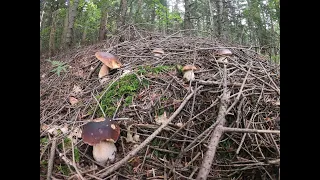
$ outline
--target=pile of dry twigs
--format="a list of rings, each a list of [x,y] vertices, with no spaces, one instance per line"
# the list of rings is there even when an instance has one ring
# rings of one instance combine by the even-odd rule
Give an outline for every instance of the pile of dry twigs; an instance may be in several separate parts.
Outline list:
[[[51,63],[41,59],[40,84],[40,178],[65,179],[197,179],[203,178],[212,179],[277,179],[280,173],[280,84],[279,65],[270,62],[249,48],[221,42],[204,38],[186,37],[176,33],[170,36],[139,31],[132,27],[102,43],[71,50],[57,55],[50,59],[65,62],[67,72],[61,72],[60,76],[51,71]],[[116,162],[103,165],[96,163],[92,156],[92,146],[83,143],[79,135],[82,125],[93,119],[98,118],[97,109],[99,109],[96,96],[107,89],[109,85],[119,80],[122,73],[127,70],[137,75],[138,79],[149,81],[148,86],[140,89],[129,104],[125,106],[123,97],[115,104],[116,110],[115,117],[121,128],[121,136],[116,143],[117,149]],[[101,84],[98,79],[99,62],[94,55],[98,51],[108,51],[118,56],[123,64],[122,68],[110,76],[108,80]],[[138,66],[175,66],[179,65],[193,64],[200,68],[195,73],[195,80],[186,84],[174,68],[155,74],[151,73],[143,75],[137,73]],[[227,61],[218,61],[215,52],[220,48],[227,48],[233,52],[233,56],[227,58]],[[161,48],[166,52],[161,58],[155,58],[152,53],[153,48]],[[128,134],[139,135],[135,140],[128,140]],[[161,125],[157,121],[160,116],[166,120]],[[78,102],[71,105],[70,97]],[[165,112],[166,117],[158,112]]]

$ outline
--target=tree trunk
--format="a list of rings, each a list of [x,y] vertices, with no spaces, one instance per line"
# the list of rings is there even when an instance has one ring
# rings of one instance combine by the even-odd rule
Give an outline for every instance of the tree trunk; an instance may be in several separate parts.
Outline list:
[[[54,11],[52,14],[52,19],[51,28],[49,40],[49,57],[51,57],[55,52],[55,40],[56,24],[56,19],[57,11]]]
[[[40,30],[41,32],[42,22],[45,11],[44,10],[46,6],[46,3],[48,2],[44,2],[44,3],[41,14],[40,15]]]
[[[105,39],[106,31],[106,26],[108,17],[107,6],[105,6],[101,8],[101,19],[100,23],[99,36],[99,41],[103,41]]]
[[[184,29],[192,29],[191,18],[190,20],[191,15],[190,8],[190,0],[184,0],[185,6],[184,22]],[[185,34],[188,35],[191,33],[188,31],[186,31]]]
[[[118,18],[117,26],[117,30],[119,30],[119,28],[125,24],[125,19],[127,8],[127,0],[121,0],[119,11],[120,9],[120,12]]]
[[[210,24],[210,28],[209,28],[212,35],[213,35],[214,29],[214,24],[213,17],[214,15],[213,10],[213,6],[211,0],[208,0],[209,8],[210,16],[209,14]]]
[[[131,0],[130,2],[129,9],[130,7],[129,14],[128,16],[130,21],[135,19],[131,18],[133,17],[133,1],[135,0]]]
[[[81,41],[83,44],[86,40],[87,33],[88,27],[89,23],[88,25],[89,21],[89,18],[88,18],[85,23],[85,25],[81,40]]]
[[[65,40],[66,44],[66,47],[69,48],[71,47],[72,42],[73,30],[75,19],[77,13],[77,9],[79,2],[79,0],[74,0],[74,1],[72,5],[70,3],[69,9],[69,13],[68,26]]]
[[[70,0],[67,0],[66,3],[67,3],[66,6],[66,13],[64,21],[64,25],[63,30],[61,37],[61,46],[60,46],[61,48],[65,47],[66,40],[66,36],[68,27],[69,19],[69,12],[70,4]]]
[[[141,19],[142,18],[141,15],[142,4],[142,0],[138,0],[137,5],[137,9],[135,13],[135,17],[134,22],[137,23],[142,22]]]
[[[217,0],[217,6],[218,14],[217,12],[218,16],[218,21],[217,26],[218,36],[221,38],[223,35],[223,31],[222,33],[223,27],[223,4],[222,0]]]

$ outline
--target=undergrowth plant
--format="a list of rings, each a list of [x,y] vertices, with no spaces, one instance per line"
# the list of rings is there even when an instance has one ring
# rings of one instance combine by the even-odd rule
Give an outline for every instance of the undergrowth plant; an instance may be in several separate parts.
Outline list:
[[[46,61],[50,62],[51,64],[53,69],[50,71],[56,73],[59,77],[60,75],[60,74],[63,70],[63,72],[67,72],[67,64],[63,62],[59,61],[58,61],[47,59]]]

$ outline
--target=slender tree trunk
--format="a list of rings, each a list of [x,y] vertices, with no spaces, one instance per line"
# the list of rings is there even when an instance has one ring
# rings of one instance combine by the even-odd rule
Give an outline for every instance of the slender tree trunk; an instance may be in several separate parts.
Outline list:
[[[84,30],[82,36],[81,41],[83,44],[86,40],[87,33],[89,24],[88,25],[89,21],[89,18],[88,18],[85,23]]]
[[[154,24],[155,24],[156,11],[155,13],[156,9],[155,8],[155,3],[152,3],[151,16],[150,23],[152,24],[151,29],[151,31],[153,31],[155,26]]]
[[[57,11],[54,11],[52,14],[52,19],[51,28],[49,40],[49,57],[51,57],[55,52],[55,40],[56,24],[56,19]]]
[[[271,42],[272,46],[271,50],[272,48],[271,53],[273,55],[277,55],[276,47],[275,40],[274,36],[275,36],[274,26],[273,23],[274,23],[270,14],[270,18],[271,30],[271,41],[272,43]]]
[[[190,0],[184,0],[185,6],[184,22],[184,29],[192,29],[191,19],[190,16],[191,18],[191,14],[190,10],[191,12],[190,5]],[[190,32],[188,31],[185,32],[186,35],[190,35]]]
[[[218,36],[221,38],[223,35],[223,31],[222,33],[223,27],[223,4],[222,0],[217,0],[217,4],[218,16],[218,21],[217,26]]]
[[[210,24],[210,28],[209,28],[212,35],[213,35],[214,29],[214,24],[213,15],[214,17],[213,9],[213,5],[211,1],[212,0],[208,0],[209,8],[210,16],[209,14]]]
[[[75,18],[77,14],[77,9],[79,2],[79,0],[74,0],[72,5],[69,6],[69,20],[68,27],[66,35],[66,46],[67,48],[71,47],[73,35],[73,30],[74,26]]]
[[[119,28],[125,24],[125,18],[127,10],[127,0],[121,0],[120,6],[120,10],[119,8],[120,12],[118,18],[117,26],[117,30],[119,30]]]
[[[105,39],[106,31],[106,26],[108,17],[107,6],[105,6],[101,8],[101,19],[100,23],[99,36],[99,41],[103,41]]]
[[[48,2],[44,2],[44,3],[41,14],[40,15],[40,30],[41,32],[42,22],[45,11],[44,10],[46,6],[46,3]]]
[[[60,46],[61,48],[65,47],[66,40],[66,36],[69,22],[69,12],[70,4],[70,0],[67,0],[66,3],[67,3],[66,6],[66,12],[65,16],[64,23],[63,31],[61,37],[61,46]]]
[[[131,17],[133,17],[133,1],[135,0],[131,0],[130,2],[129,9],[130,7],[128,18],[129,16],[129,20],[135,20]]]
[[[142,4],[142,0],[138,0],[137,5],[137,9],[135,13],[135,17],[134,22],[137,23],[142,22],[141,19],[142,18],[141,15]]]

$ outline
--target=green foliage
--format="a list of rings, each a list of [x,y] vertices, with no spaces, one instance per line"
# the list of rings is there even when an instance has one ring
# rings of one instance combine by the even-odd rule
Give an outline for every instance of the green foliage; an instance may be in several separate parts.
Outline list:
[[[271,60],[276,63],[280,63],[280,55],[279,54],[277,55],[273,55],[271,56]]]
[[[70,173],[70,171],[67,165],[61,165],[61,164],[57,166],[57,170],[63,174],[63,175],[68,176]]]
[[[41,145],[45,145],[48,144],[48,138],[46,137],[44,137],[40,139],[40,143]]]
[[[79,151],[77,147],[74,147],[74,154],[75,162],[78,162],[76,163],[80,162],[80,155]]]
[[[50,62],[51,64],[53,69],[50,71],[56,73],[59,77],[60,75],[60,74],[63,70],[63,72],[67,72],[67,68],[66,70],[67,66],[66,63],[60,61],[56,61],[48,59],[46,61]]]

